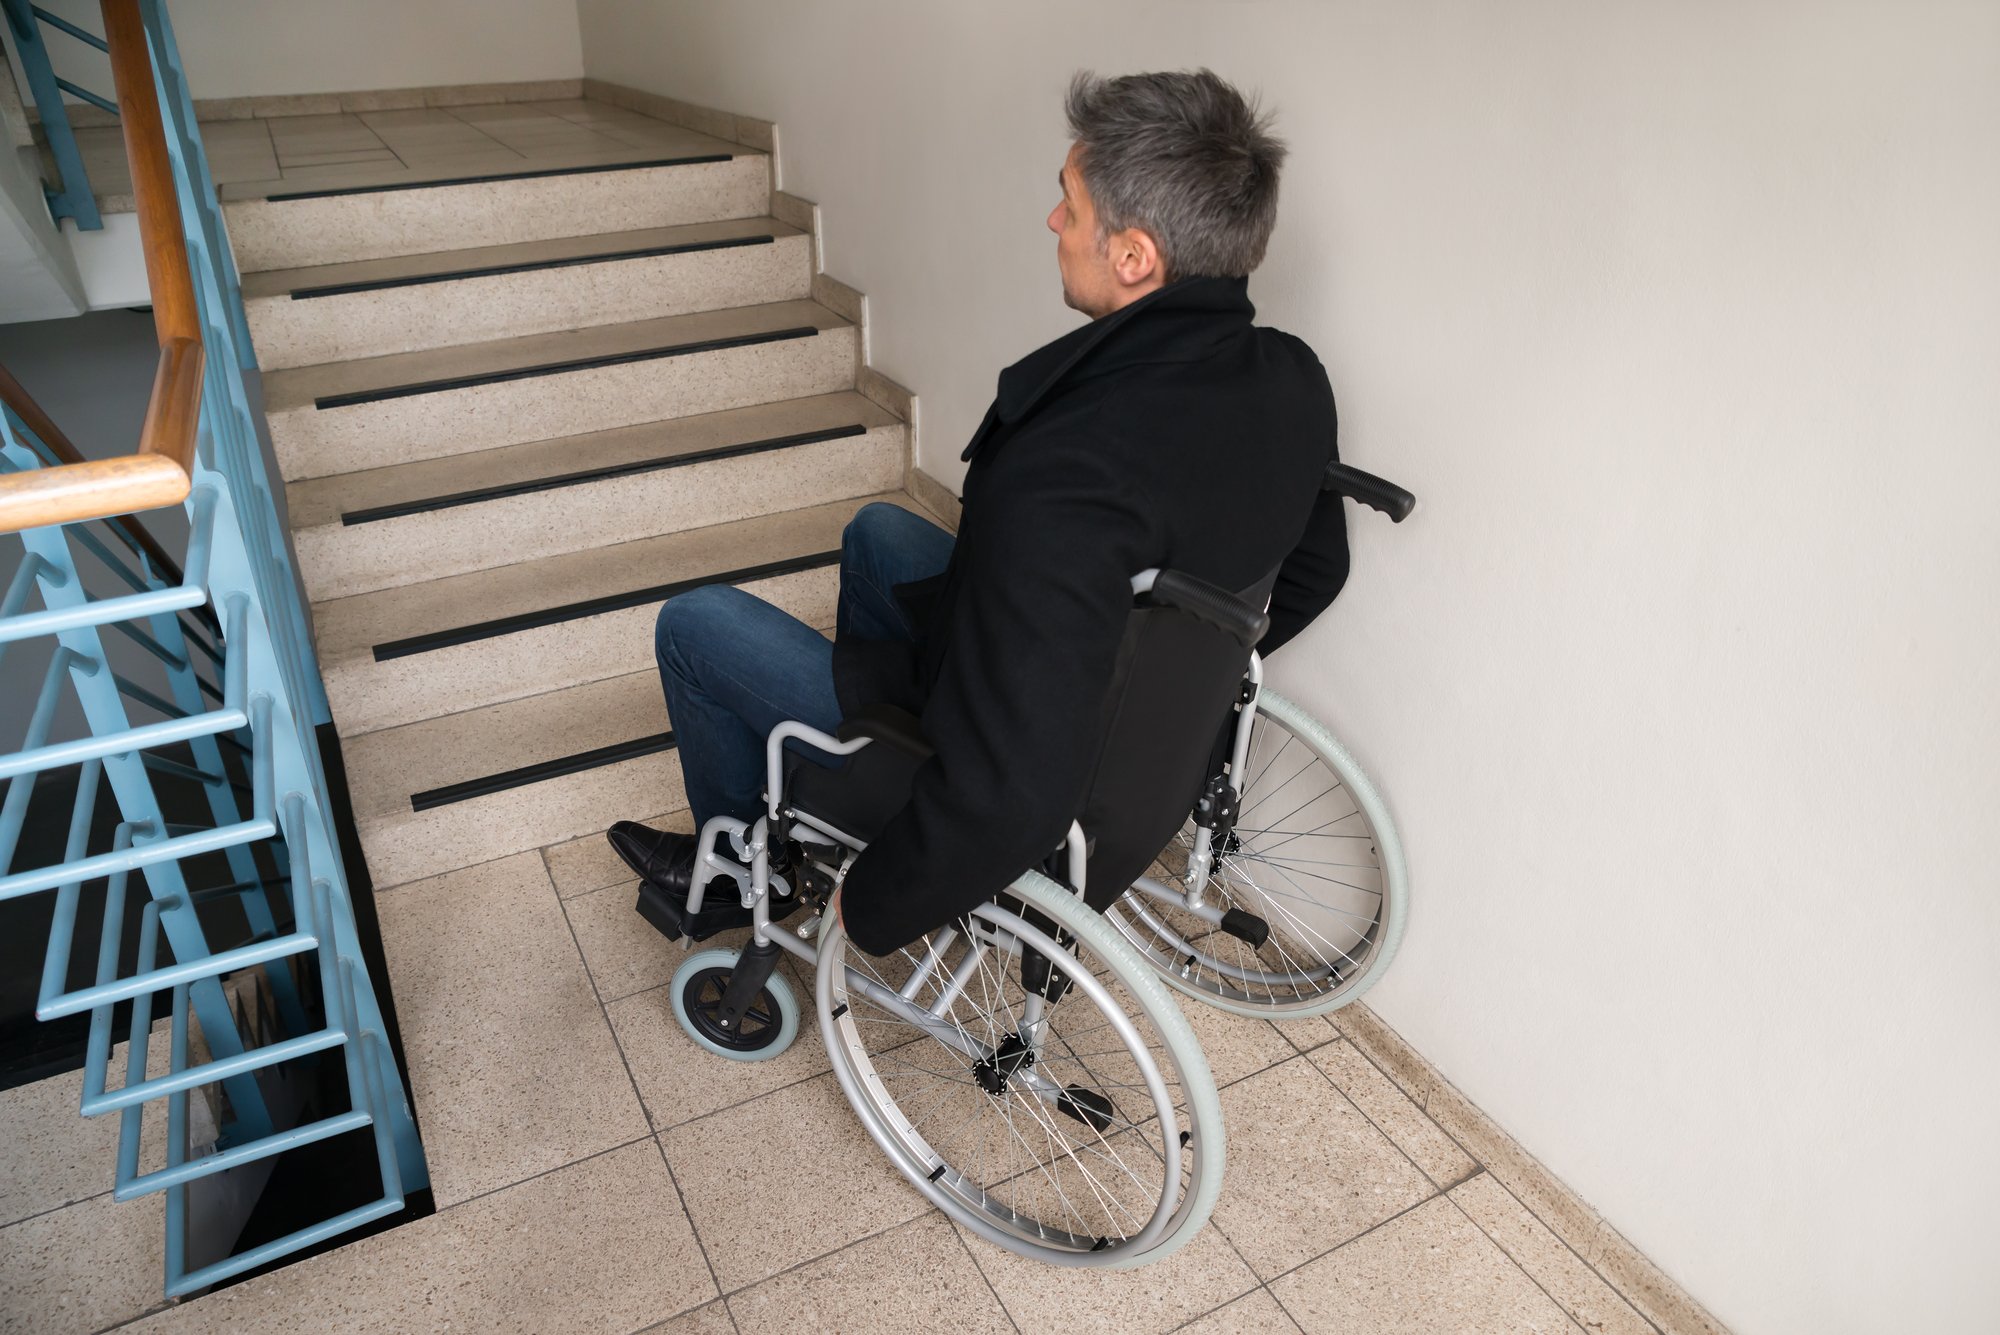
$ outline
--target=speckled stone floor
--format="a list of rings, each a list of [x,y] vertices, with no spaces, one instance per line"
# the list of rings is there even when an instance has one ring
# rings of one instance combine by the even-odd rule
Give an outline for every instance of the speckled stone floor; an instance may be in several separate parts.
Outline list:
[[[1068,1272],[1025,1262],[959,1230],[903,1181],[867,1138],[836,1088],[814,1025],[777,1061],[731,1064],[698,1051],[673,1021],[665,982],[682,956],[633,913],[633,884],[599,837],[592,837],[380,891],[378,906],[440,1208],[435,1215],[195,1301],[167,1307],[159,1298],[159,1202],[112,1203],[107,1129],[75,1117],[73,1091],[35,1085],[0,1095],[0,1330],[56,1335],[104,1330],[844,1332],[1371,1332],[1654,1332],[1647,1321],[1434,1123],[1326,1019],[1278,1025],[1189,1008],[1222,1089],[1230,1156],[1227,1183],[1210,1228],[1169,1261],[1133,1273]]]

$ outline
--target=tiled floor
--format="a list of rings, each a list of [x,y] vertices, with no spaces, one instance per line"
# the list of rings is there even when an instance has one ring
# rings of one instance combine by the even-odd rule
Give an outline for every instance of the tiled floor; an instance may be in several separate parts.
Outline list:
[[[9,1169],[0,1239],[0,1331],[90,1332],[141,1317],[133,1330],[845,1331],[1396,1332],[1647,1332],[1655,1330],[1324,1019],[1278,1025],[1189,1008],[1223,1090],[1230,1166],[1213,1225],[1168,1262],[1123,1274],[1062,1270],[1024,1261],[956,1228],[889,1167],[843,1102],[810,1017],[793,1049],[772,1063],[728,1063],[697,1050],[673,1021],[665,982],[682,955],[632,913],[632,881],[596,836],[381,891],[377,902],[440,1205],[437,1214],[178,1308],[158,1303],[159,1210],[89,1194],[110,1171],[101,1129],[47,1107],[48,1091],[0,1094]],[[810,1005],[808,979],[792,974],[796,993]]]
[[[739,146],[638,113],[596,101],[575,99],[214,121],[200,126],[213,175],[225,200],[313,189],[380,185],[749,151]],[[75,132],[86,170],[101,206],[108,211],[130,211],[130,176],[119,127],[90,127]]]

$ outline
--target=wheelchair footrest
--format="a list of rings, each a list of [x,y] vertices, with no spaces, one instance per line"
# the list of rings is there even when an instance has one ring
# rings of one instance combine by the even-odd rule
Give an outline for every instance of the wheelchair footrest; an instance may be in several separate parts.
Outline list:
[[[712,896],[697,914],[687,914],[685,897],[672,894],[643,879],[639,884],[636,909],[645,920],[670,939],[688,938],[698,943],[727,930],[751,926],[752,912],[741,907],[732,885],[722,887],[727,893],[721,896]]]
[[[1260,950],[1268,941],[1270,930],[1268,922],[1263,918],[1236,908],[1229,908],[1223,915],[1220,926],[1225,933]]]
[[[1072,1083],[1057,1099],[1057,1108],[1071,1118],[1087,1125],[1101,1134],[1113,1123],[1117,1111],[1111,1100],[1101,1093]]]

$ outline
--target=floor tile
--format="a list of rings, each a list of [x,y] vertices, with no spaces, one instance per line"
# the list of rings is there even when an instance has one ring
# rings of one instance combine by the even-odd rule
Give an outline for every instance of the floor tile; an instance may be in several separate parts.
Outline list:
[[[603,833],[599,832],[547,848],[544,853],[550,875],[560,896],[569,898],[632,879],[633,872],[611,848]],[[632,819],[657,829],[693,833],[692,815],[684,808],[678,812],[639,818],[607,812],[606,827],[618,820]]]
[[[686,955],[679,946],[670,941],[639,914],[635,906],[638,882],[634,880],[570,899],[562,904],[601,999],[607,1003],[640,991],[664,985]]]
[[[1309,1059],[1439,1187],[1449,1187],[1477,1171],[1478,1165],[1404,1094],[1402,1090],[1347,1041],[1343,1041],[1314,1051]]]
[[[0,1145],[5,1147],[4,1169],[0,1169],[0,1227],[113,1191],[121,1120],[117,1114],[85,1119],[80,1112],[83,1073],[80,1069],[0,1092]],[[142,1111],[139,1171],[144,1174],[165,1167],[166,1108],[164,1099],[148,1103]],[[150,1041],[148,1074],[157,1078],[168,1068],[170,1029],[165,1016],[155,1021]],[[115,1091],[125,1085],[127,1044],[113,1043],[108,1062],[107,1087]]]
[[[0,1092],[0,1143],[6,1146],[5,1167],[0,1172],[0,1226],[112,1190],[120,1120],[116,1115],[86,1120],[79,1112],[84,1072],[78,1070]],[[123,1044],[113,1056],[122,1070]]]
[[[347,1332],[463,1331],[622,1335],[703,1304],[718,1296],[655,1144],[648,1140],[566,1167],[175,1308],[133,1329],[144,1333],[337,1330]]]
[[[777,1058],[755,1062],[736,1062],[703,1050],[689,1037],[673,1014],[671,992],[664,986],[623,998],[607,1006],[614,1031],[648,1114],[657,1130],[664,1130],[824,1073],[829,1068],[810,991],[793,980],[792,990],[801,1010],[800,1030],[791,1048]],[[675,947],[674,956],[685,958]]]
[[[930,1205],[883,1156],[865,1132],[830,1074],[767,1095],[752,1103],[668,1130],[660,1138],[706,1252],[726,1293],[925,1213]]]
[[[1617,1292],[1489,1174],[1481,1173],[1450,1192],[1451,1199],[1585,1330],[1597,1335],[1652,1335],[1653,1327]]]
[[[1574,1335],[1576,1327],[1554,1303],[1448,1199],[1440,1197],[1407,1213],[1333,1253],[1273,1282],[1273,1291],[1307,1335],[1396,1335],[1419,1330],[1429,1335]]]
[[[1174,998],[1195,1033],[1217,1084],[1223,1086],[1296,1056],[1293,1046],[1266,1021],[1238,1016],[1177,993]]]
[[[1149,1335],[1168,1331],[1256,1287],[1257,1278],[1220,1233],[1206,1228],[1169,1258],[1131,1270],[1108,1270],[1056,1267],[1017,1255],[961,1229],[961,1234],[985,1275],[1022,1331],[1052,1331],[1070,1328],[1119,1331],[1123,1335]]]
[[[718,1300],[706,1306],[647,1328],[641,1335],[736,1335],[737,1328],[724,1301]]]
[[[288,153],[281,159],[283,168],[288,171],[303,167],[374,163],[393,163],[402,165],[393,153],[385,147],[369,149],[349,149],[309,152]]]
[[[1266,1280],[1341,1244],[1435,1192],[1430,1182],[1303,1056],[1227,1088],[1222,1097],[1228,1148],[1227,1178],[1213,1220]]]
[[[645,1119],[540,858],[531,852],[406,885],[378,896],[378,908],[387,959],[438,1204],[445,1206],[648,1134]]]
[[[0,1332],[32,1332],[36,1335],[82,1335],[133,1318],[163,1303],[164,1197],[156,1194],[130,1203],[117,1203],[107,1194],[0,1229]]]
[[[1179,1329],[1175,1335],[1281,1335],[1296,1335],[1297,1326],[1267,1289],[1259,1288],[1239,1299]]]
[[[947,1330],[956,1335],[1009,1335],[1014,1330],[976,1266],[943,1217],[934,1213],[730,1296],[728,1305],[742,1335],[797,1335],[801,1332],[867,1331],[871,1335],[926,1335]]]
[[[1334,1020],[1326,1016],[1313,1016],[1300,1019],[1275,1020],[1271,1023],[1299,1051],[1309,1051],[1341,1038],[1341,1034]]]

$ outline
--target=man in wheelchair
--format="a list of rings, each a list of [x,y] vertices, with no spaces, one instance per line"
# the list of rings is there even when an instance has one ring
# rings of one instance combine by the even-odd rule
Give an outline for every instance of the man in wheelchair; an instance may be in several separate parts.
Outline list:
[[[880,503],[860,509],[843,536],[836,640],[731,585],[708,586],[668,601],[657,622],[656,652],[696,829],[717,815],[752,822],[764,808],[767,737],[786,720],[832,733],[845,722],[905,757],[886,799],[880,793],[837,903],[848,937],[863,950],[884,955],[991,899],[1026,869],[1043,867],[1103,780],[1104,738],[1118,710],[1140,710],[1130,687],[1114,691],[1132,655],[1133,576],[1166,569],[1270,607],[1265,654],[1295,635],[1335,598],[1349,567],[1341,496],[1320,488],[1335,451],[1335,403],[1324,368],[1300,339],[1255,324],[1246,279],[1263,257],[1276,215],[1283,146],[1235,88],[1206,71],[1075,79],[1066,103],[1073,144],[1059,172],[1061,200],[1049,214],[1065,302],[1091,320],[1001,372],[995,400],[965,451],[964,515],[957,538],[906,509]],[[1087,865],[1093,907],[1129,884],[1186,814],[1211,737],[1169,745],[1168,726],[1145,724],[1163,738],[1154,756],[1144,739],[1125,748],[1128,769],[1174,772],[1165,810],[1127,839],[1100,837]],[[698,838],[621,821],[608,835],[668,920],[697,938],[751,919],[731,895],[713,895],[692,921],[685,914]]]

